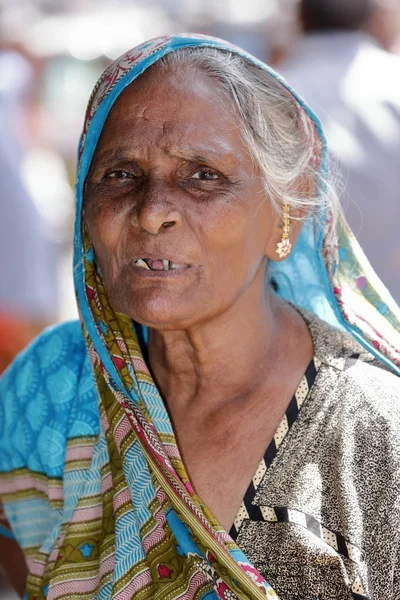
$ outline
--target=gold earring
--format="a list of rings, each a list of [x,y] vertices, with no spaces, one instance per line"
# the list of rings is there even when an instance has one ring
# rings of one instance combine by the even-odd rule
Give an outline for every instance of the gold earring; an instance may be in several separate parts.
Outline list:
[[[289,238],[289,227],[290,223],[289,214],[289,205],[285,202],[284,211],[284,215],[283,230],[281,242],[278,243],[276,251],[280,258],[287,258],[290,254],[292,249],[292,245]]]

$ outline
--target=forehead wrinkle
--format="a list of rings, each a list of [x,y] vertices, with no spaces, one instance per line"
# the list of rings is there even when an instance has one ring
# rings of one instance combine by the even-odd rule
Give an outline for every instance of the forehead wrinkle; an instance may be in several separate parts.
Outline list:
[[[150,133],[175,136],[178,134],[182,136],[198,128],[200,121],[202,129],[209,128],[215,138],[216,131],[229,132],[240,128],[240,117],[234,111],[231,117],[236,117],[235,122],[226,123],[227,110],[221,110],[221,114],[217,118],[207,106],[197,107],[190,102],[190,97],[194,95],[188,92],[183,100],[178,97],[174,97],[172,105],[153,95],[149,99],[149,105],[143,106],[143,101],[139,103],[135,102],[130,104],[122,110],[121,106],[117,114],[112,114],[113,129],[117,130],[126,135],[127,130],[137,128],[138,132],[143,128],[146,132],[146,136]],[[204,102],[214,108],[215,102],[205,98]]]
[[[164,132],[166,127],[174,126],[179,121],[174,118],[179,111],[176,107],[169,107],[168,105],[158,106],[154,101],[153,97],[151,106],[131,105],[122,111],[113,114],[110,120],[115,128],[123,132],[134,127],[138,128],[151,129],[157,132]]]
[[[111,113],[106,124],[107,137],[106,148],[100,150],[96,163],[101,164],[119,160],[133,160],[144,157],[148,158],[159,151],[169,157],[206,163],[211,160],[218,163],[227,162],[236,165],[241,163],[240,156],[243,152],[247,154],[243,138],[234,134],[241,133],[237,117],[233,122],[226,121],[226,112],[220,115],[222,120],[215,119],[215,115],[211,115],[201,106],[201,111],[197,110],[195,115],[189,114],[189,118],[185,118],[187,104],[180,110],[166,110],[167,106],[159,106],[152,101],[150,106],[144,107],[142,103],[132,102],[127,106],[119,105],[118,110]]]
[[[185,160],[205,160],[210,158],[217,159],[229,159],[238,163],[238,157],[242,144],[238,140],[230,139],[229,134],[237,128],[224,129],[215,127],[212,123],[207,123],[207,121],[203,121],[200,126],[197,122],[186,123],[174,122],[165,123],[163,135],[160,140],[160,149],[168,156],[174,158],[181,158]]]
[[[179,122],[164,123],[162,130],[156,129],[156,140],[150,131],[146,131],[145,143],[142,142],[142,132],[136,131],[128,132],[132,127],[131,121],[127,121],[125,127],[115,127],[111,141],[122,138],[117,147],[112,144],[108,143],[106,148],[99,150],[96,162],[102,163],[103,161],[118,160],[132,156],[147,154],[149,148],[157,147],[170,157],[174,157],[192,159],[198,157],[212,156],[217,157],[225,156],[233,159],[237,158],[238,149],[237,144],[233,144],[231,140],[225,139],[223,135],[216,135],[216,128],[210,128],[212,135],[209,143],[201,142],[196,132],[199,126],[186,123],[183,128]],[[126,126],[129,122],[130,127]]]
[[[154,129],[149,122],[142,122],[146,129],[145,133],[137,128],[138,122],[132,124],[132,118],[119,119],[113,118],[109,119],[106,123],[103,132],[106,137],[106,141],[101,137],[97,146],[95,158],[96,164],[108,163],[113,161],[134,159],[148,153],[149,146],[146,142],[151,140],[151,145],[159,144],[163,132],[158,127],[156,130],[157,139],[153,136],[151,130]],[[144,144],[141,140],[145,140]]]

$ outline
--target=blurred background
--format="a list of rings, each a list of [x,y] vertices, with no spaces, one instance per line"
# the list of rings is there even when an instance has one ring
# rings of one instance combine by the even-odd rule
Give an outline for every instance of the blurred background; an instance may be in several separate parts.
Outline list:
[[[333,161],[344,209],[352,227],[376,271],[396,300],[400,299],[400,0],[0,0],[0,373],[20,350],[47,325],[77,317],[72,281],[72,235],[74,208],[75,157],[87,101],[97,78],[108,64],[126,50],[149,38],[164,34],[191,31],[222,37],[235,43],[277,68],[304,97],[322,119],[333,154]],[[5,600],[15,598],[4,572],[0,570],[0,597]],[[366,280],[361,276],[356,283],[362,288]]]
[[[77,316],[72,283],[72,232],[74,205],[75,156],[87,100],[98,77],[109,63],[127,49],[151,37],[175,32],[192,31],[218,36],[236,43],[283,72],[321,115],[337,158],[344,204],[352,225],[376,269],[399,302],[400,243],[398,239],[400,174],[400,58],[400,0],[310,0],[307,7],[297,0],[0,0],[0,372],[17,352],[46,325]]]

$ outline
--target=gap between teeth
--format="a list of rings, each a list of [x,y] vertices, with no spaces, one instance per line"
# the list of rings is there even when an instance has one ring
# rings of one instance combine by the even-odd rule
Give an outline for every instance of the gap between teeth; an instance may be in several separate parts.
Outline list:
[[[163,267],[164,271],[173,270],[178,268],[178,267],[175,263],[171,262],[166,259],[162,259],[163,265]],[[139,259],[135,261],[136,266],[149,270],[151,270],[150,268],[144,259]]]

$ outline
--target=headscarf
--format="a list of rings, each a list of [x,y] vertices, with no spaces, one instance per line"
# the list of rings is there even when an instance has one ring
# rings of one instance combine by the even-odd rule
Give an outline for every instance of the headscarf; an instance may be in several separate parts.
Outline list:
[[[278,595],[245,556],[195,493],[185,470],[166,408],[144,360],[138,338],[146,339],[146,330],[114,310],[109,301],[82,218],[82,209],[85,180],[107,116],[121,92],[148,68],[168,53],[187,47],[212,47],[241,55],[274,77],[295,100],[300,126],[314,150],[314,159],[326,181],[328,174],[328,154],[325,139],[319,121],[306,105],[274,71],[242,50],[221,40],[195,35],[178,35],[149,41],[127,52],[107,69],[96,85],[88,106],[79,152],[76,191],[77,204],[74,245],[74,277],[81,322],[97,386],[102,427],[99,439],[95,445],[85,485],[79,487],[61,531],[42,567],[37,561],[28,581],[28,596],[52,599],[69,597],[89,599],[207,599],[277,599]],[[306,220],[291,257],[283,262],[270,264],[269,276],[274,279],[283,298],[348,331],[387,366],[400,374],[400,316],[398,308],[369,265],[342,217],[336,222],[327,208],[321,207],[319,213]]]

